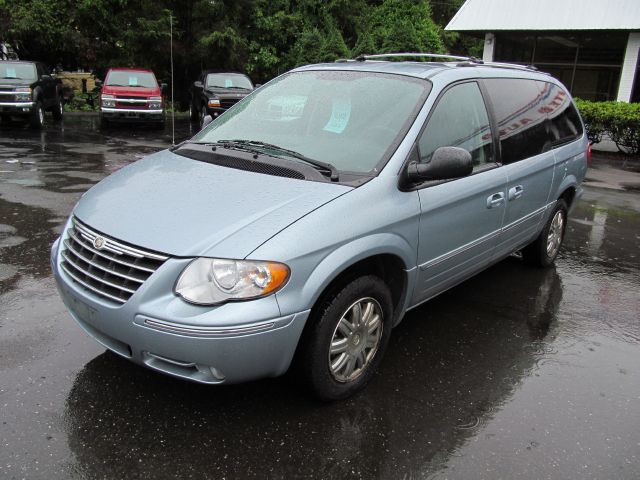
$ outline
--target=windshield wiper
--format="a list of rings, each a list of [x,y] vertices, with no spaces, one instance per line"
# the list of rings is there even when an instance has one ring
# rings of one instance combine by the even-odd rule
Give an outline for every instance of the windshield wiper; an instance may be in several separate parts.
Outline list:
[[[231,89],[237,89],[250,90],[250,88],[237,86],[233,86],[213,85],[208,85],[207,88],[212,88]]]
[[[4,79],[21,80],[26,80],[25,78],[19,77],[11,77],[3,76],[5,77],[0,77],[0,79]]]
[[[224,145],[237,146],[244,146],[248,147],[255,146],[274,150],[314,166],[320,171],[328,173],[332,181],[339,181],[339,174],[337,168],[332,164],[310,158],[298,152],[276,145],[260,141],[256,141],[239,139],[234,139],[232,140],[221,140],[217,142]]]

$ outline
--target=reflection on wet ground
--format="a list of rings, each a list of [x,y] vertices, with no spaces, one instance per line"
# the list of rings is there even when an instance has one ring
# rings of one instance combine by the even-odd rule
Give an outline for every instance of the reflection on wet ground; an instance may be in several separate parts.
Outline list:
[[[211,388],[175,380],[141,368],[106,352],[83,334],[66,314],[49,274],[48,249],[70,209],[88,186],[139,156],[168,146],[168,133],[149,130],[98,132],[92,117],[66,120],[64,128],[51,127],[43,133],[0,128],[0,355],[0,478],[407,478],[637,478],[640,461],[640,260],[640,195],[589,188],[573,214],[565,246],[555,269],[532,270],[513,257],[408,314],[394,333],[382,370],[365,392],[348,401],[327,405],[310,400],[289,377],[229,387]],[[188,136],[189,126],[179,123],[179,135]]]

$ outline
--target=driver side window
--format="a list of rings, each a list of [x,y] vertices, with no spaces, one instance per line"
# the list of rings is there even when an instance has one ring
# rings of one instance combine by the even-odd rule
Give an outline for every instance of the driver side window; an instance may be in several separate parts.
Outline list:
[[[467,82],[452,87],[444,93],[435,107],[427,125],[418,143],[421,164],[430,162],[434,151],[440,147],[451,146],[463,148],[469,151],[472,157],[474,168],[480,167],[486,164],[495,162],[490,125],[485,105],[477,82]]]

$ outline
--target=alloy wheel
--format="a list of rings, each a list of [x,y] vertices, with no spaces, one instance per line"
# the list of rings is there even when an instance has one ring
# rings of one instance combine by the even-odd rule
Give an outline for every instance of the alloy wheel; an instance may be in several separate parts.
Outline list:
[[[368,297],[354,302],[345,312],[340,319],[332,335],[328,357],[329,370],[333,378],[339,382],[351,382],[360,376],[370,364],[378,349],[382,337],[383,325],[383,313],[380,304],[374,298]]]
[[[549,258],[554,258],[558,251],[561,244],[565,222],[562,210],[558,210],[555,214],[551,223],[547,239],[546,251]]]

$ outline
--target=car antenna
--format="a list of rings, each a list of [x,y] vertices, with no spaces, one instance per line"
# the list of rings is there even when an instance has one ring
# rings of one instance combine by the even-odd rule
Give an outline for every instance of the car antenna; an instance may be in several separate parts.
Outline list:
[[[175,146],[175,116],[174,93],[174,73],[173,54],[172,31],[172,23],[173,25],[172,16],[172,11],[169,12],[170,18],[170,51],[171,73],[171,105],[172,109],[171,113],[172,129],[172,146]]]

